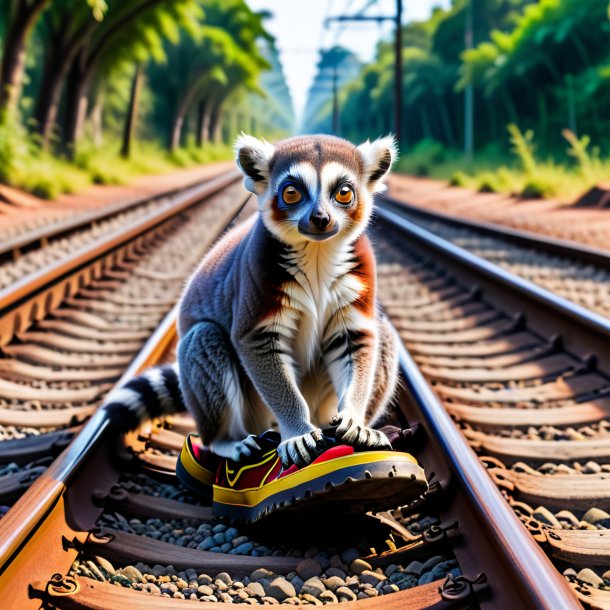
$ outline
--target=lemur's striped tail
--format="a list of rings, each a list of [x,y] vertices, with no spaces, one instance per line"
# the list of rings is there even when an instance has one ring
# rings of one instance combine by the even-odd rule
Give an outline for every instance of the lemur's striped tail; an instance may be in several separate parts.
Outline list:
[[[122,431],[129,431],[134,429],[145,420],[186,410],[181,390],[179,384],[178,365],[176,363],[149,369],[109,394],[103,406],[115,427]]]

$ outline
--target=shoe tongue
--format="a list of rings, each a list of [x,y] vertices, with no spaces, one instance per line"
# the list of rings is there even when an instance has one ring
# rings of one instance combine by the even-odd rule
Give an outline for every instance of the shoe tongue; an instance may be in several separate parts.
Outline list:
[[[281,437],[279,433],[274,430],[270,429],[260,434],[258,439],[264,443],[265,447],[260,447],[263,449],[267,447],[271,448],[275,448],[279,445],[281,441]]]

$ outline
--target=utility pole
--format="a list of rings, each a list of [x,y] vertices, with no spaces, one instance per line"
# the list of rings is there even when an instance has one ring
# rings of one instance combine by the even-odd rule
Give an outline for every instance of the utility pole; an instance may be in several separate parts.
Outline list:
[[[395,35],[395,56],[394,93],[394,128],[396,140],[400,143],[402,139],[402,114],[403,102],[402,79],[402,4],[402,0],[396,0]]]
[[[366,22],[370,21],[380,23],[386,21],[391,21],[395,23],[395,54],[394,87],[394,130],[396,138],[400,143],[402,135],[402,27],[402,0],[396,0],[396,11],[395,15],[376,16],[366,16],[362,14],[348,15],[342,15],[330,17],[326,20],[326,24],[332,21],[345,22]]]
[[[474,140],[473,134],[474,130],[474,107],[473,86],[470,82],[466,87],[464,101],[464,150],[467,160],[471,160],[473,156]],[[465,29],[464,33],[465,39],[465,49],[469,50],[473,48],[473,0],[467,0],[465,20]]]
[[[339,135],[339,116],[338,93],[338,73],[337,66],[336,63],[333,67],[333,78],[332,91],[333,95],[332,116],[332,128],[334,135]]]

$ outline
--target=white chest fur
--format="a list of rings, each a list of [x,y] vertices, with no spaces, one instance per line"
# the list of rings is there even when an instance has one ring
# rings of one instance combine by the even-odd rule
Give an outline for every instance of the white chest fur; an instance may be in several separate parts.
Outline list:
[[[291,346],[292,355],[302,374],[313,371],[318,368],[321,358],[323,341],[347,324],[343,310],[357,299],[362,289],[362,284],[356,276],[350,273],[354,266],[353,255],[350,247],[338,248],[331,248],[325,243],[309,243],[300,249],[296,249],[286,256],[285,268],[295,280],[286,283],[282,288],[286,298],[279,323],[292,329]]]

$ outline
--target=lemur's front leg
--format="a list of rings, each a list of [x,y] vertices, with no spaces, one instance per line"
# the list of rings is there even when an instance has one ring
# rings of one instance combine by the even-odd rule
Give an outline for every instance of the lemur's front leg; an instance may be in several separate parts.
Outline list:
[[[335,433],[337,439],[359,449],[391,449],[391,444],[384,433],[367,426],[367,409],[372,395],[379,350],[379,339],[377,320],[371,320],[371,325],[363,325],[361,318],[357,327],[351,320],[353,313],[347,308],[336,314],[336,319],[329,324],[324,344],[324,359],[338,398],[338,412],[329,423],[337,427]]]
[[[237,342],[241,361],[257,391],[274,414],[279,424],[282,441],[277,450],[284,465],[288,466],[291,462],[301,466],[307,465],[327,448],[322,431],[311,424],[309,407],[298,387],[293,360],[279,333],[271,328],[257,328],[239,338]]]

